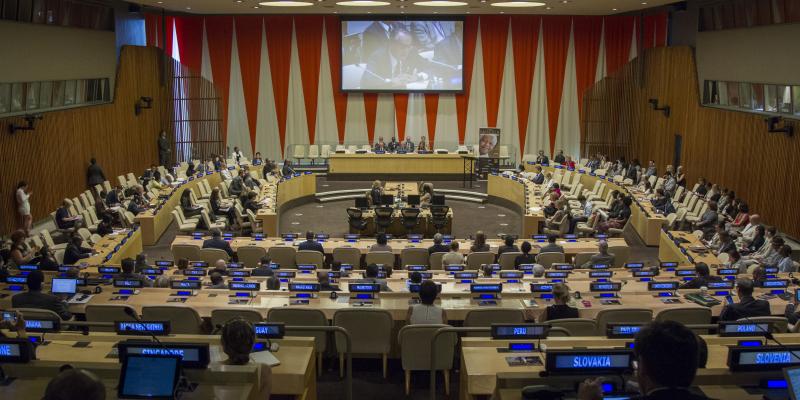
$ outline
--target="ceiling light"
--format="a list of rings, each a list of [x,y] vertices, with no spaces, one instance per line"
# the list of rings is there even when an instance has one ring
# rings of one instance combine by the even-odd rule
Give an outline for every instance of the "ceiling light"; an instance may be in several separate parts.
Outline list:
[[[261,8],[257,5],[252,7],[254,8],[252,9],[257,9]]]
[[[279,0],[277,1],[268,1],[260,2],[259,4],[264,6],[277,7],[297,7],[310,6],[314,3],[304,1],[286,0]]]
[[[459,1],[441,0],[429,0],[425,1],[419,1],[412,4],[419,6],[443,7],[465,6],[469,3]]]
[[[386,1],[368,0],[350,0],[346,1],[340,1],[335,4],[345,6],[383,6],[390,5],[390,3]]]
[[[617,8],[612,8],[612,11],[617,11]]]
[[[191,7],[189,6],[186,7],[187,10],[191,10]]]
[[[515,7],[519,8],[526,7],[538,7],[543,6],[546,4],[541,2],[523,1],[506,1],[493,3],[492,2],[491,6],[500,7]]]

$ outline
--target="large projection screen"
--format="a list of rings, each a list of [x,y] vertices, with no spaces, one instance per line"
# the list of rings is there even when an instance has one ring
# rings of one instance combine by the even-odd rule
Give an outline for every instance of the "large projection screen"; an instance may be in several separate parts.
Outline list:
[[[382,19],[346,18],[341,19],[342,45],[341,85],[343,91],[382,92],[463,92],[463,19],[452,18],[442,19],[426,19],[422,18],[404,19],[380,17]]]

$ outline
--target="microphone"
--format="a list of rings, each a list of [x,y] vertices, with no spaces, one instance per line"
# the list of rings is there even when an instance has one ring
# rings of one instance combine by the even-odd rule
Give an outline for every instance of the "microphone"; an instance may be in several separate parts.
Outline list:
[[[127,307],[122,308],[126,314],[137,322],[142,326],[144,332],[148,334],[153,340],[165,350],[169,353],[169,350],[157,337],[153,332],[146,327],[144,323],[141,319],[137,314],[134,309]]]

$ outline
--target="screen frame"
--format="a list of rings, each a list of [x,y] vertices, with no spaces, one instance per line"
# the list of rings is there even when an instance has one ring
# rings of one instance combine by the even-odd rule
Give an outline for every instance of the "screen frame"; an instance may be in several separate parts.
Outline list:
[[[461,94],[465,93],[466,79],[472,79],[465,77],[466,73],[464,65],[464,47],[466,45],[462,43],[461,56],[461,63],[462,67],[461,72],[461,89],[448,90],[444,89],[433,90],[407,89],[344,89],[344,83],[343,74],[344,47],[341,40],[344,36],[344,31],[343,27],[344,23],[351,21],[433,21],[462,22],[462,37],[466,34],[464,31],[466,27],[466,19],[464,15],[446,14],[433,16],[429,15],[412,14],[406,15],[386,14],[371,14],[369,15],[344,15],[339,18],[340,43],[338,72],[340,77],[340,81],[339,90],[344,93],[397,93],[401,94],[422,93],[432,94],[436,93],[451,94]]]
[[[120,371],[119,383],[117,389],[117,396],[120,398],[143,399],[141,398],[156,399],[169,399],[174,397],[174,392],[180,377],[181,359],[179,356],[173,355],[150,355],[146,356],[136,355],[133,357],[152,358],[168,358],[177,360],[174,374],[173,391],[172,395],[165,397],[142,396],[125,393],[126,386],[124,384],[128,370],[128,365],[129,357],[125,357],[125,360],[120,360],[122,364]]]

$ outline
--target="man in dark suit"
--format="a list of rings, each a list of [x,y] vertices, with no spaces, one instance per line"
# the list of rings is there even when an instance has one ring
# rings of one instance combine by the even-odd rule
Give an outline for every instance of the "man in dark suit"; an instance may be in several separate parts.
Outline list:
[[[531,180],[534,184],[540,185],[544,183],[545,176],[542,172],[542,170],[541,166],[537,165],[538,166],[535,166],[536,173]]]
[[[362,76],[361,88],[385,88],[406,89],[409,83],[420,81],[416,73],[423,72],[439,76],[447,76],[451,74],[453,69],[444,65],[440,65],[424,59],[414,50],[412,34],[403,29],[395,29],[392,33],[391,39],[386,46],[378,48],[368,56],[366,68]]]
[[[100,166],[96,162],[96,158],[91,158],[89,166],[87,170],[87,185],[90,189],[99,184],[102,184],[106,179],[102,170]]]
[[[680,287],[680,289],[698,289],[702,287],[708,287],[708,282],[717,282],[722,281],[722,278],[718,276],[711,276],[709,268],[707,264],[702,262],[698,262],[695,267],[696,277],[688,282],[683,283]]]
[[[449,246],[442,244],[443,240],[443,235],[440,233],[436,233],[433,238],[433,242],[434,242],[433,246],[429,247],[428,250],[429,254],[438,253],[446,253],[450,251]]]
[[[539,254],[544,253],[564,253],[564,248],[556,243],[556,235],[548,235],[548,244],[540,248]]]
[[[636,378],[642,395],[631,398],[638,400],[706,400],[705,396],[695,393],[689,389],[700,365],[700,343],[696,335],[682,324],[674,321],[651,322],[637,334],[634,342],[637,363]],[[604,398],[601,386],[602,378],[594,378],[585,381],[580,385],[577,398],[581,400],[591,400]]]
[[[159,137],[158,142],[159,164],[163,166],[167,166],[170,151],[169,144],[165,131],[162,131]]]
[[[42,293],[42,283],[44,279],[43,273],[39,270],[28,273],[27,280],[28,291],[14,295],[11,300],[12,308],[26,308],[43,309],[52,311],[59,315],[62,320],[68,320],[72,318],[72,314],[69,312],[67,304],[59,298],[50,294]]]
[[[260,258],[259,266],[255,268],[251,271],[251,276],[274,276],[274,272],[270,265],[272,260],[267,256],[265,256]]]
[[[152,286],[152,281],[148,277],[138,273],[134,272],[135,267],[135,263],[133,259],[129,258],[126,258],[121,261],[121,273],[116,277],[119,279],[124,279],[139,280],[143,282],[145,286]]]
[[[306,240],[298,245],[298,250],[307,250],[316,251],[324,254],[324,250],[322,244],[314,240],[314,233],[310,231],[306,231]]]
[[[753,298],[754,283],[752,279],[745,277],[737,279],[737,294],[739,299],[739,303],[727,304],[720,313],[719,321],[734,321],[746,317],[748,318],[766,316],[772,315],[769,302],[762,300],[757,300]]]
[[[231,247],[229,243],[222,238],[221,231],[217,229],[212,229],[212,238],[204,241],[202,248],[212,248],[224,250],[232,259],[234,256],[234,252]]]
[[[390,37],[390,32],[393,28],[390,22],[378,21],[373,21],[362,33],[362,45],[361,49],[362,55],[362,61],[366,61],[369,56],[377,50],[386,46]]]

